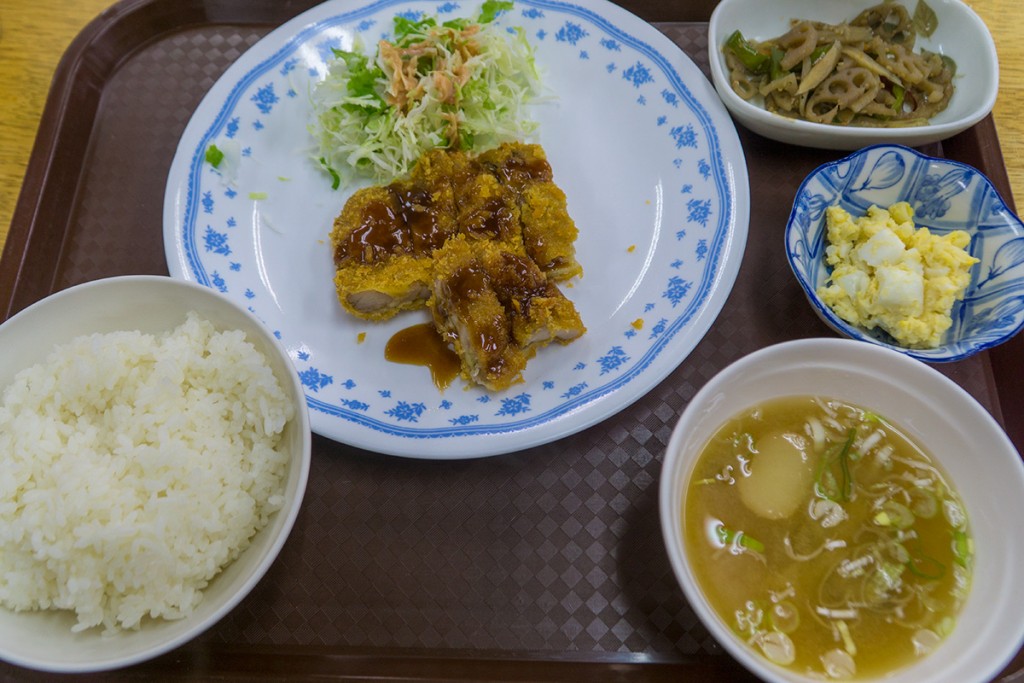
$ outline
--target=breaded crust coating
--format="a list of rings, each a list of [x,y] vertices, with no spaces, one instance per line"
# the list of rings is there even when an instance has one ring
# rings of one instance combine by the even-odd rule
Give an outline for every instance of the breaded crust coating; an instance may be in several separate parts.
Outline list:
[[[429,295],[429,283],[433,252],[457,231],[454,195],[450,184],[429,185],[425,183],[410,181],[384,187],[376,186],[362,189],[353,194],[334,223],[330,237],[336,270],[334,281],[339,301],[346,310],[359,317],[372,320],[387,319],[402,310],[421,308]]]
[[[452,345],[462,360],[462,373],[465,378],[495,391],[503,390],[520,380],[527,361],[540,348],[554,341],[568,343],[582,335],[585,328],[574,306],[529,258],[506,249],[496,242],[479,242],[465,236],[450,239],[436,254],[431,298],[428,303],[436,327]]]
[[[576,259],[574,245],[578,230],[568,211],[565,193],[554,183],[552,170],[542,146],[517,143],[507,143],[481,154],[476,160],[482,167],[515,195],[520,209],[520,228],[525,251],[548,277],[556,281],[563,281],[582,274],[582,268]]]
[[[577,310],[554,283],[582,274],[573,248],[578,231],[568,212],[566,195],[554,184],[552,170],[540,145],[509,143],[475,157],[459,152],[435,150],[423,155],[407,179],[355,191],[335,220],[330,235],[335,267],[334,283],[340,304],[353,315],[368,320],[386,320],[401,311],[429,307],[438,331],[460,355],[464,378],[497,392],[520,381],[528,359],[549,342],[569,343],[586,332]]]

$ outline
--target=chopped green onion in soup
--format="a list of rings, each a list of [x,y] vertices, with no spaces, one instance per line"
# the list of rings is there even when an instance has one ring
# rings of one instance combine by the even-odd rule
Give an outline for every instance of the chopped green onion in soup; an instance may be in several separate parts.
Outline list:
[[[729,420],[707,443],[692,474],[683,513],[686,550],[701,588],[722,620],[756,652],[779,665],[825,677],[881,677],[931,653],[952,630],[969,590],[974,555],[966,509],[940,464],[891,422],[865,408],[826,398],[806,396],[767,401]]]

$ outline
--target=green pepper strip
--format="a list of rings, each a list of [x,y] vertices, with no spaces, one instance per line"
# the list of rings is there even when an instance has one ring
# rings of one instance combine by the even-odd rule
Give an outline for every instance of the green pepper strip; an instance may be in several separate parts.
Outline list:
[[[905,99],[905,90],[903,87],[893,84],[893,94],[895,98],[892,108],[898,114],[902,112]]]
[[[729,37],[726,42],[726,48],[730,50],[741,62],[747,69],[755,73],[763,73],[769,68],[769,57],[761,52],[757,51],[751,43],[747,41],[739,30],[735,30]]]
[[[716,529],[716,533],[719,540],[723,545],[733,543],[738,537],[738,544],[750,550],[763,553],[765,551],[765,547],[763,543],[741,531],[737,532],[729,529],[723,525],[719,525]]]
[[[785,54],[782,50],[774,46],[771,51],[770,58],[769,72],[771,81],[774,81],[785,76],[787,72],[781,65],[781,61]]]
[[[832,44],[818,46],[810,55],[810,64],[813,65],[832,48]]]

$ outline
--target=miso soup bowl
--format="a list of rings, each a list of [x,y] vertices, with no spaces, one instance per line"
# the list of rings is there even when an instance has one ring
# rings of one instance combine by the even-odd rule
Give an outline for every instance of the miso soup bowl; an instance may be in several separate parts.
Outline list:
[[[924,447],[947,472],[965,504],[976,549],[972,588],[953,631],[933,652],[883,678],[888,683],[921,683],[989,681],[1003,669],[1024,644],[1024,536],[1019,523],[1024,517],[1024,463],[1011,441],[989,412],[956,383],[928,365],[893,350],[852,340],[831,338],[798,340],[767,347],[740,359],[712,378],[690,402],[674,429],[664,459],[659,492],[659,504],[664,540],[671,565],[688,602],[713,637],[740,663],[764,681],[802,683],[811,677],[773,664],[743,641],[717,616],[698,583],[684,546],[685,504],[689,478],[705,443],[730,417],[766,400],[789,396],[816,395],[858,404],[886,416]]]

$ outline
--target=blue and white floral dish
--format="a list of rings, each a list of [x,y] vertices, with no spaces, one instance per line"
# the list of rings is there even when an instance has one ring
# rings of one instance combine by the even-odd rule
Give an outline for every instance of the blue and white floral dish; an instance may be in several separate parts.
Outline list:
[[[555,97],[534,106],[539,129],[530,140],[543,145],[580,231],[576,251],[585,275],[562,290],[574,301],[589,332],[571,345],[544,348],[529,364],[522,384],[497,395],[455,383],[441,394],[425,368],[386,362],[383,347],[396,331],[428,319],[426,312],[404,314],[384,323],[368,323],[345,314],[335,299],[329,229],[354,186],[335,191],[311,157],[309,88],[322,76],[332,47],[351,48],[356,37],[369,46],[388,33],[396,15],[477,16],[479,4],[414,0],[380,0],[367,4],[330,0],[280,27],[244,53],[211,88],[183,133],[168,179],[164,215],[165,248],[170,275],[214,288],[253,311],[285,345],[304,383],[313,430],[332,439],[376,452],[430,459],[466,458],[504,453],[549,442],[585,428],[623,409],[651,389],[686,358],[717,317],[734,283],[746,241],[749,215],[749,187],[744,157],[732,122],[707,79],[679,48],[655,28],[606,0],[519,0],[496,20],[507,27],[521,26],[534,47],[544,83]],[[230,181],[203,161],[209,144],[239,149],[238,169]]]
[[[709,54],[712,80],[725,105],[740,123],[754,132],[771,139],[791,144],[827,149],[854,150],[873,144],[892,143],[919,146],[948,138],[974,125],[990,112],[996,100],[999,86],[999,61],[994,41],[984,22],[970,6],[960,0],[927,0],[939,22],[931,36],[918,36],[915,47],[945,55],[956,61],[955,91],[947,108],[931,119],[927,125],[890,128],[828,125],[790,118],[767,111],[759,102],[743,100],[731,87],[722,47],[731,33],[739,28],[748,39],[764,40],[779,36],[789,30],[791,19],[809,19],[834,23],[852,19],[864,9],[879,4],[882,0],[721,0],[712,15],[709,24]],[[914,13],[917,0],[896,0]]]
[[[835,162],[824,164],[809,175],[798,189],[785,233],[786,253],[793,272],[818,315],[838,333],[857,339],[890,347],[926,362],[956,361],[1006,341],[1024,327],[1024,224],[1011,210],[987,177],[976,169],[959,162],[927,156],[915,150],[897,145],[878,145],[864,149]],[[825,261],[826,233],[826,207],[839,205],[855,216],[863,215],[872,204],[887,207],[898,201],[909,201],[915,212],[915,224],[940,234],[959,229],[971,234],[970,253],[981,261],[972,267],[972,278],[963,299],[952,308],[953,324],[940,347],[932,349],[904,349],[882,330],[866,330],[845,322],[817,297],[815,290],[827,280],[830,270]]]

